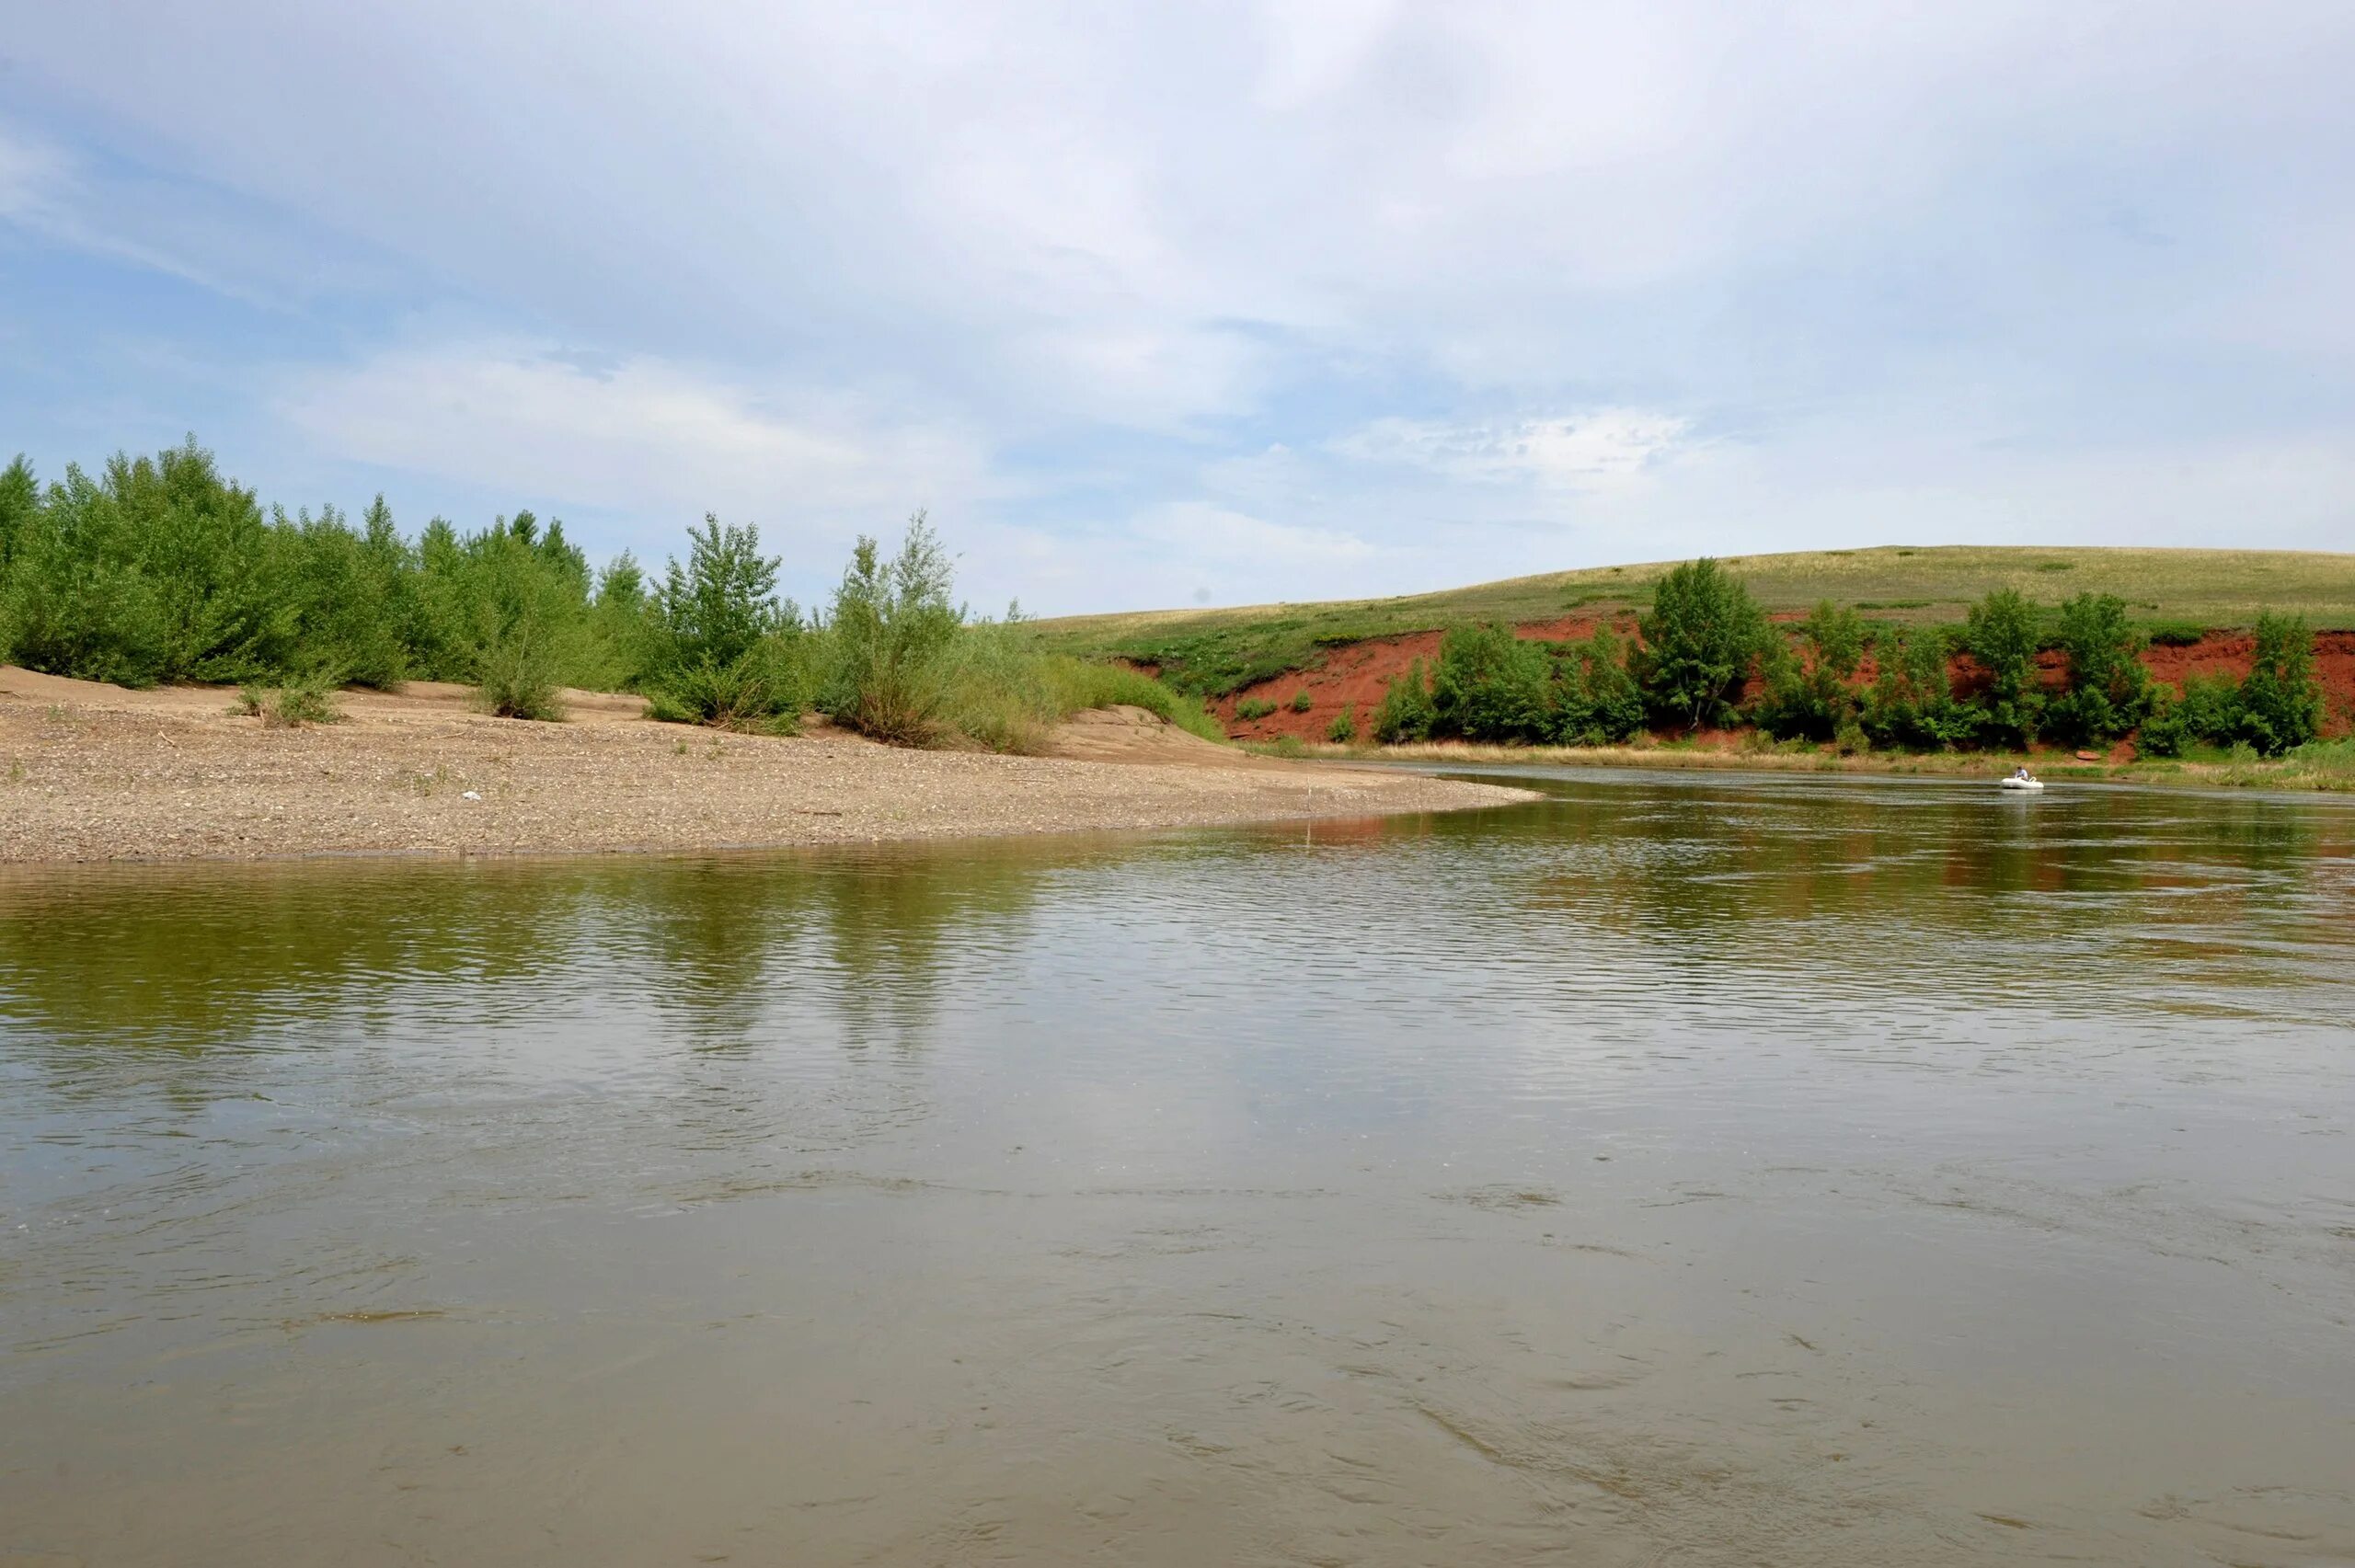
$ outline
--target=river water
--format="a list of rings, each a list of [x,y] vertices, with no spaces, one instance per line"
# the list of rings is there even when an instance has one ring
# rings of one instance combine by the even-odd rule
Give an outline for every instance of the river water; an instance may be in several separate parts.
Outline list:
[[[235,866],[19,874],[0,884],[0,1564],[1509,1564],[2347,1563],[2355,1553],[2355,810],[2339,802],[2080,788],[2023,801],[1972,784],[1574,773],[1532,774],[1543,803],[1479,813],[1276,830],[704,859]]]

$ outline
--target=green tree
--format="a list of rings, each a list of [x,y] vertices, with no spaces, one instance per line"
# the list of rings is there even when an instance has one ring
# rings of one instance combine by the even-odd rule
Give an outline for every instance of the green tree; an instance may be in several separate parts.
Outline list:
[[[2314,638],[2304,618],[2265,612],[2257,620],[2251,672],[2241,683],[2238,694],[2240,736],[2264,755],[2278,755],[2313,739],[2318,734],[2323,715],[2322,692],[2315,675]]]
[[[1373,737],[1383,744],[1412,743],[1430,738],[1438,717],[1423,660],[1417,658],[1407,670],[1390,680],[1373,720]],[[1273,704],[1265,704],[1269,712]]]
[[[921,510],[912,517],[901,551],[887,563],[873,538],[859,536],[851,564],[835,593],[827,626],[833,661],[820,704],[836,721],[882,739],[902,744],[929,744],[940,735],[947,658],[964,620],[962,610],[953,600],[953,564]]]
[[[179,680],[240,680],[270,673],[286,661],[296,625],[274,541],[252,494],[221,478],[211,454],[191,441],[151,458],[113,457],[96,480],[75,466],[29,511],[21,507],[21,479],[17,480],[4,620],[17,658],[49,672],[136,685]]]
[[[1504,742],[1542,740],[1554,733],[1552,659],[1542,645],[1519,638],[1509,624],[1480,624],[1452,628],[1443,635],[1432,680],[1433,731],[1478,740]]]
[[[2135,728],[2150,707],[2148,675],[2138,657],[2142,642],[2128,625],[2125,601],[2114,595],[2084,592],[2070,599],[2062,605],[2060,644],[2067,658],[2068,690],[2061,700],[2049,705],[2049,719],[2070,741],[2082,743],[2107,740]]]
[[[1984,685],[1980,699],[1984,731],[1996,738],[2018,744],[2033,738],[2041,719],[2043,702],[2036,660],[2039,647],[2039,617],[2035,607],[2016,589],[1993,590],[1968,611],[1961,645],[1983,672]]]
[[[1770,637],[1765,658],[1765,689],[1755,715],[1760,727],[1779,738],[1832,740],[1855,720],[1857,702],[1847,684],[1860,668],[1865,643],[1865,627],[1854,610],[1821,601],[1800,629],[1807,656],[1804,660],[1779,638]]]
[[[292,521],[276,509],[272,528],[282,556],[282,577],[296,616],[287,671],[326,684],[353,683],[388,689],[408,677],[411,664],[405,601],[412,589],[413,563],[380,496],[368,512],[365,532],[354,532],[337,509],[327,506],[316,519],[305,510]]]
[[[1643,649],[1641,680],[1649,705],[1662,716],[1693,728],[1730,719],[1734,702],[1769,640],[1766,619],[1744,585],[1712,558],[1704,558],[1674,567],[1655,588],[1651,610],[1640,622]]]
[[[0,663],[12,658],[14,644],[9,606],[13,566],[19,553],[19,542],[40,526],[40,492],[29,460],[20,453],[0,475]]]
[[[673,556],[654,605],[660,637],[648,681],[650,711],[659,718],[737,725],[791,726],[808,694],[800,677],[805,666],[795,647],[800,629],[798,610],[775,594],[779,560],[761,554],[757,529],[750,525],[724,527],[708,513],[702,529],[689,528],[690,555],[684,566]],[[622,585],[607,584],[617,596]]]
[[[439,519],[429,525],[419,544],[419,589],[436,677],[475,682],[480,705],[499,716],[549,718],[561,716],[557,689],[592,669],[587,635],[590,573],[584,555],[566,540],[560,521],[542,529],[533,513],[525,510],[463,538]]]
[[[1860,726],[1876,746],[1924,750],[1943,750],[1967,744],[1976,738],[1981,715],[1975,706],[1958,701],[1952,684],[1947,635],[1937,626],[1902,629],[1876,647],[1877,676],[1862,704]]]
[[[1555,730],[1552,739],[1567,745],[1609,745],[1626,741],[1642,728],[1646,710],[1640,688],[1628,668],[1622,643],[1606,628],[1599,628],[1589,640],[1563,645],[1555,649],[1556,670]]]
[[[17,539],[34,525],[41,498],[34,473],[27,458],[19,453],[0,475],[0,583],[5,583],[15,555]]]

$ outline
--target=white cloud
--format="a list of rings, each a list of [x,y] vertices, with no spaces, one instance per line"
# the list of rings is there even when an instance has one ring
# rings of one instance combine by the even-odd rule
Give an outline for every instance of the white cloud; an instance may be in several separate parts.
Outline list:
[[[1606,408],[1572,416],[1514,419],[1489,423],[1455,423],[1388,418],[1377,420],[1332,442],[1335,452],[1372,463],[1409,464],[1454,480],[1481,484],[1532,482],[1551,488],[1591,490],[1624,484],[1677,450],[1691,430],[1690,421],[1677,415],[1637,409]]]
[[[545,504],[588,506],[690,521],[706,509],[778,524],[829,517],[867,526],[921,506],[969,501],[987,489],[981,447],[953,427],[886,421],[842,398],[775,398],[688,367],[643,357],[589,365],[527,346],[464,344],[393,350],[350,368],[297,372],[279,396],[280,413],[336,457],[456,480]]]
[[[0,124],[0,217],[19,219],[38,212],[45,203],[49,193],[63,172],[63,159],[55,151]]]
[[[1042,602],[1277,596],[1402,588],[1696,546],[1740,553],[1881,535],[1987,537],[2015,526],[2289,544],[2345,511],[2346,476],[2313,458],[2351,434],[2355,154],[2343,83],[2355,67],[2355,10],[2336,0],[1983,1],[1963,6],[1513,3],[1443,6],[1389,0],[1215,0],[1202,7],[779,0],[578,0],[562,17],[515,0],[420,0],[393,7],[120,0],[17,8],[8,50],[34,135],[0,132],[0,211],[20,228],[270,303],[270,328],[185,344],[228,387],[293,341],[350,358],[270,381],[290,445],[580,507],[886,520],[922,501],[1040,576]],[[611,350],[614,369],[594,374],[531,348],[548,338]],[[53,351],[47,387],[98,372],[98,357]],[[2201,477],[2177,489],[2151,478],[2191,452]],[[424,320],[442,344],[385,348]],[[236,424],[193,406],[176,428]]]
[[[1166,558],[1182,558],[1224,573],[1271,567],[1286,571],[1306,566],[1322,569],[1346,569],[1382,554],[1375,545],[1343,531],[1280,524],[1205,501],[1180,501],[1156,508],[1132,524],[1131,534]]]

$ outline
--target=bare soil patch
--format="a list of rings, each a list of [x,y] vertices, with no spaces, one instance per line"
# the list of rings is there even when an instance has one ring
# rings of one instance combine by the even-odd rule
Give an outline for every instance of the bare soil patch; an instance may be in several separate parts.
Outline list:
[[[1322,664],[1260,681],[1210,704],[1231,736],[1246,740],[1272,740],[1287,735],[1307,741],[1323,741],[1334,718],[1347,706],[1354,710],[1363,737],[1389,683],[1419,659],[1435,660],[1442,633],[1428,631],[1368,640],[1330,649]],[[2189,646],[2150,646],[2140,658],[2154,677],[2179,692],[2189,675],[2246,677],[2250,668],[2255,640],[2246,632],[2210,631]],[[2326,735],[2345,734],[2355,718],[2355,631],[2324,631],[2315,636],[2315,671],[2326,693]],[[1634,635],[1634,619],[1574,616],[1517,624],[1515,634],[1526,640],[1560,641],[1584,639],[1604,624],[1623,638]],[[1957,656],[1951,668],[1959,689],[1968,693],[1983,681],[1983,675],[1967,657]],[[2038,661],[2046,684],[2058,689],[2066,679],[2063,656],[2048,650]],[[1274,712],[1246,722],[1238,716],[1238,706],[1246,701],[1276,704]],[[1860,685],[1877,679],[1876,664],[1868,656],[1858,674]],[[1712,732],[1703,738],[1732,745],[1739,731]],[[1301,692],[1308,692],[1309,707],[1299,711],[1291,704]],[[1801,619],[1796,612],[1774,615],[1778,624]],[[1753,681],[1744,698],[1758,694]]]

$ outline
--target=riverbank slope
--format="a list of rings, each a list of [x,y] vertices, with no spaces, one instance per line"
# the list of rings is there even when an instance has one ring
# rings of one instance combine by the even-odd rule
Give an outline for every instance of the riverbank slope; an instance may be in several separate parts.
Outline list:
[[[470,710],[464,688],[418,682],[400,693],[346,692],[341,723],[284,729],[229,711],[233,692],[203,687],[132,691],[0,667],[0,863],[274,857],[339,853],[509,853],[683,851],[1102,830],[1154,829],[1462,808],[1513,802],[1522,792],[1409,775],[1333,769],[1247,757],[1185,735],[1134,709],[1085,715],[1060,732],[1052,757],[902,750],[821,727],[797,738],[748,736],[646,722],[637,698],[568,692],[571,720],[554,725],[490,718]]]

